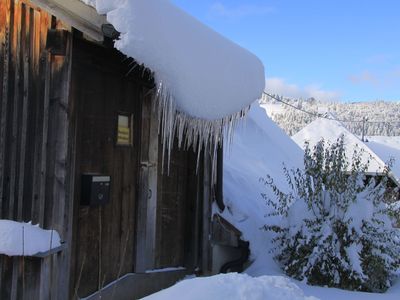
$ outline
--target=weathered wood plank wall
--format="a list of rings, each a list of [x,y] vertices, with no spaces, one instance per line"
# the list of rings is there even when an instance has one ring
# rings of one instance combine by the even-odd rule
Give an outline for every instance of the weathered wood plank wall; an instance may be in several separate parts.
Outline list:
[[[70,134],[68,130],[68,113],[71,40],[66,33],[65,53],[61,56],[52,54],[48,49],[47,37],[49,29],[68,30],[66,26],[45,12],[26,1],[18,0],[0,0],[0,218],[21,221],[30,221],[47,229],[56,229],[66,243],[70,242],[69,217],[72,206],[67,192],[71,187],[68,175],[68,162],[71,158],[68,149]],[[0,256],[0,299],[65,299],[68,286],[68,264],[69,250],[59,254],[42,259]]]
[[[155,264],[156,268],[176,267],[185,267],[189,270],[198,267],[198,254],[195,249],[201,242],[201,237],[200,220],[196,216],[199,212],[197,204],[198,194],[202,194],[203,186],[197,181],[203,169],[202,165],[196,174],[197,158],[197,154],[191,149],[187,151],[178,149],[176,140],[174,149],[171,153],[171,160],[168,174],[159,167],[158,174],[158,194],[157,217],[157,231]],[[162,151],[159,151],[159,165],[162,165]],[[162,145],[158,148],[162,149]]]
[[[149,267],[159,268],[177,266],[184,266],[189,270],[206,265],[208,244],[208,231],[210,191],[206,179],[210,170],[201,163],[200,170],[196,175],[196,154],[192,151],[173,150],[169,175],[161,173],[161,147],[158,143],[156,119],[148,104],[144,96],[152,84],[150,79],[142,80],[140,74],[128,76],[121,65],[122,55],[115,50],[99,47],[82,40],[80,45],[72,45],[80,39],[72,39],[71,28],[26,0],[0,0],[0,218],[32,222],[44,228],[57,230],[67,246],[61,253],[44,258],[0,257],[0,299],[63,299],[86,296],[126,273],[144,271]],[[89,208],[80,206],[80,175],[85,172],[110,174],[113,182],[111,204],[106,207]],[[133,113],[133,147],[115,147],[116,117],[118,112]],[[146,264],[138,265],[137,247],[143,236],[139,234],[144,225],[147,231],[141,250],[145,249]],[[150,196],[141,216],[139,199],[143,204]]]
[[[89,296],[125,274],[135,272],[135,244],[138,171],[138,164],[140,145],[142,93],[143,85],[136,76],[126,76],[127,71],[122,62],[124,57],[114,49],[110,49],[76,38],[74,41],[73,68],[71,99],[77,120],[77,128],[76,165],[73,258],[72,256],[73,280],[71,294],[83,297]],[[81,195],[81,176],[86,173],[111,176],[110,202],[102,206],[90,206],[80,205]],[[117,145],[118,117],[120,113],[131,116],[132,128],[132,145]]]

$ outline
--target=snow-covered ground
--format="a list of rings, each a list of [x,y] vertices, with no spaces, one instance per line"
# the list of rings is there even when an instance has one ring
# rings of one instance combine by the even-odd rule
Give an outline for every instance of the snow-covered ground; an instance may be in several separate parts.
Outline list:
[[[232,273],[216,275],[211,277],[196,278],[183,280],[172,287],[144,298],[144,300],[174,300],[178,299],[199,300],[220,300],[224,299],[237,300],[319,300],[400,300],[400,284],[398,284],[384,294],[379,294],[347,291],[338,289],[309,286],[305,284],[291,279],[284,276],[278,276],[266,275],[257,277],[253,277],[246,274],[241,274]]]
[[[202,300],[206,299],[209,300],[217,299],[242,300],[246,299],[257,300],[316,300],[316,297],[307,297],[299,287],[288,279],[281,276],[263,276],[255,278],[245,274],[229,273],[231,274],[222,274],[211,277],[197,278],[182,281],[173,287],[142,299],[151,300],[175,300],[179,299]]]
[[[0,220],[0,254],[4,254],[10,256],[30,256],[56,248],[60,246],[60,237],[57,231],[53,230],[44,230],[37,226],[33,225],[30,223],[22,223],[6,220]]]
[[[173,287],[150,296],[145,300],[172,299],[232,299],[261,299],[266,300],[307,299],[336,300],[340,299],[353,300],[400,300],[400,280],[385,294],[353,292],[338,289],[310,286],[304,283],[291,279],[284,275],[273,259],[269,251],[271,247],[271,235],[259,229],[267,223],[274,222],[271,218],[264,217],[269,211],[260,193],[265,193],[272,196],[260,182],[259,178],[264,177],[268,174],[272,175],[280,188],[285,188],[286,182],[282,172],[282,165],[284,161],[287,167],[302,167],[303,151],[274,123],[267,117],[264,110],[255,104],[251,109],[246,122],[239,127],[235,134],[232,145],[226,151],[224,159],[224,195],[227,208],[223,216],[243,232],[244,238],[250,241],[253,264],[245,271],[245,275],[230,274],[184,280]]]

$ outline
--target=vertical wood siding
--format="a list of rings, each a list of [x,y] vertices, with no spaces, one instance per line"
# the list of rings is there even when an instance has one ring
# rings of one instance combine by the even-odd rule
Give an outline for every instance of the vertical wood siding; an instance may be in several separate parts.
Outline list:
[[[30,221],[44,228],[57,230],[64,241],[68,243],[70,238],[68,217],[72,208],[66,191],[70,189],[67,166],[70,159],[69,152],[68,110],[71,42],[67,40],[65,56],[55,56],[46,50],[48,29],[66,29],[63,24],[26,1],[18,0],[0,0],[0,218],[26,222]],[[68,264],[69,250],[43,259],[0,256],[0,299],[66,299],[68,287]]]
[[[157,133],[157,128],[148,128],[151,110],[142,116],[144,93],[152,85],[139,74],[126,76],[127,69],[121,69],[122,55],[115,50],[95,46],[86,41],[72,38],[71,29],[44,11],[34,6],[27,0],[0,0],[0,218],[35,223],[44,228],[57,230],[66,244],[66,250],[44,258],[0,257],[0,299],[73,299],[76,295],[87,296],[123,275],[140,270],[135,257],[145,222],[152,239],[143,243],[142,248],[152,252],[146,254],[151,265],[157,268],[180,266],[193,270],[209,259],[202,252],[208,252],[209,188],[203,184],[209,171],[206,163],[200,167],[200,174],[196,173],[196,154],[192,151],[173,150],[169,175],[161,173],[161,168],[149,170],[145,163],[158,161],[161,166],[161,153],[157,149],[149,151],[149,144]],[[88,172],[110,174],[112,178],[112,198],[109,206],[93,208],[80,206],[80,174]],[[134,143],[132,148],[116,147],[114,139],[117,111],[134,113]],[[154,192],[152,217],[141,215],[139,201],[148,201],[150,184]],[[55,31],[66,35],[66,43],[61,50],[50,43]],[[144,151],[152,153],[152,157],[145,155]]]

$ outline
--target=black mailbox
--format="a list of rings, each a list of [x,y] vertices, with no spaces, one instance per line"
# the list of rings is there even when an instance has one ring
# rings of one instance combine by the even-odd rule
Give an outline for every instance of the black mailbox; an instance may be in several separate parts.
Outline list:
[[[97,206],[104,205],[108,203],[110,199],[110,191],[111,177],[103,175],[83,174],[82,177],[82,188],[81,201],[81,205],[92,206]]]

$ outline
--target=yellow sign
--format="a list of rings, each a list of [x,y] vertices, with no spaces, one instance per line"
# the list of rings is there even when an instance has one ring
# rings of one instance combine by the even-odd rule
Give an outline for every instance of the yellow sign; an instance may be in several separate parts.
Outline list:
[[[119,115],[118,118],[118,124],[117,143],[119,145],[130,145],[131,143],[131,135],[130,120],[129,116]]]

